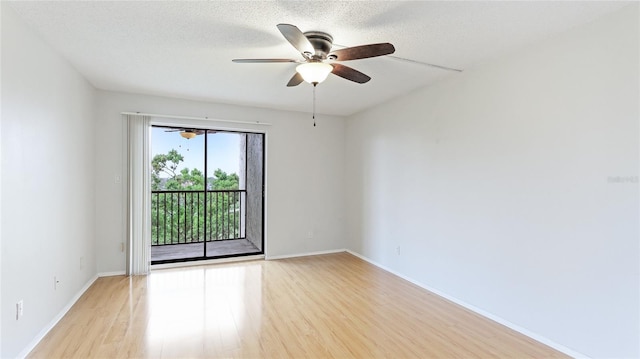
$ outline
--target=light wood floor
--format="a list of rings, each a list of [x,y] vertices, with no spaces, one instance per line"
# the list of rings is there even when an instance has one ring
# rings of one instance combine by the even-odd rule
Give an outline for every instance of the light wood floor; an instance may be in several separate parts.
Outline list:
[[[280,260],[243,262],[155,271],[151,275],[130,278],[122,276],[99,278],[59,323],[30,354],[31,358],[75,357],[80,358],[195,358],[199,357],[268,358],[524,358],[564,358],[562,354],[494,322],[490,321],[346,253]]]

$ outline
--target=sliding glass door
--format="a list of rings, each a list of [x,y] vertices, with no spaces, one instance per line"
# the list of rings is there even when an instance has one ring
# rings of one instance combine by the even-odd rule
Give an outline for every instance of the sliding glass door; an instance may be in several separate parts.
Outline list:
[[[203,129],[160,127],[152,128],[152,192],[151,196],[152,218],[152,245],[151,254],[152,264],[258,254],[264,253],[263,219],[264,203],[264,134]]]

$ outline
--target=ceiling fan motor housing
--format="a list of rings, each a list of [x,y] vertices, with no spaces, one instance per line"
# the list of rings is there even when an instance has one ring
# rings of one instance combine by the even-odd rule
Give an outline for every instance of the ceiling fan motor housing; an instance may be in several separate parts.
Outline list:
[[[315,54],[311,54],[314,59],[323,60],[327,59],[327,54],[331,51],[333,39],[332,36],[324,32],[314,31],[303,32],[305,36],[313,46],[315,50]]]

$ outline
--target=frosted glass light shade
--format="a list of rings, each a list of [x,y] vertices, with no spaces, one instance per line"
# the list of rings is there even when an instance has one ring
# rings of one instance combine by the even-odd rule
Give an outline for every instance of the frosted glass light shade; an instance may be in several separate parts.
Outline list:
[[[315,84],[323,82],[327,78],[328,74],[332,72],[333,68],[331,65],[325,63],[319,62],[309,62],[297,66],[296,70],[303,78],[306,82],[310,83]]]
[[[191,139],[195,137],[196,137],[196,133],[189,131],[184,131],[180,132],[180,134],[183,138],[187,139]]]

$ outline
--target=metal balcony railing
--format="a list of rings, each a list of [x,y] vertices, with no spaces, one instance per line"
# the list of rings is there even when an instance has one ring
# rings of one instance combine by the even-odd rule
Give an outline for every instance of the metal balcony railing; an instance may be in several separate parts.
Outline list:
[[[151,212],[152,246],[192,243],[221,240],[245,238],[245,215],[246,190],[183,190],[178,191],[152,191],[151,202]]]

